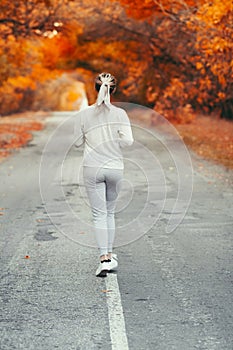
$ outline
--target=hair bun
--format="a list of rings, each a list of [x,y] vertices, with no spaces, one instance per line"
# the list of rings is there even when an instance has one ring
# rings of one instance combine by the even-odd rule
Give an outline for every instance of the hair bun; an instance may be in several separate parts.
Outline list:
[[[116,78],[110,73],[102,72],[95,78],[95,87],[97,91],[99,91],[102,84],[103,84],[110,87],[110,93],[111,93],[115,92],[116,88],[117,82]]]

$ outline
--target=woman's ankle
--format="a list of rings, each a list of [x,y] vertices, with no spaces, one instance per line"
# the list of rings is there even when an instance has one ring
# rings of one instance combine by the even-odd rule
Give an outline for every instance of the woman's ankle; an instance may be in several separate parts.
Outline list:
[[[100,261],[108,260],[109,258],[108,259],[108,254],[105,254],[100,256]]]

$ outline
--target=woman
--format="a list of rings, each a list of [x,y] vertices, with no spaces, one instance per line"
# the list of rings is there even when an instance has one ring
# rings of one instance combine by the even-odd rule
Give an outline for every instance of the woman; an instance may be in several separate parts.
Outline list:
[[[115,219],[114,215],[117,197],[119,192],[121,182],[123,178],[123,160],[121,148],[133,144],[133,138],[130,123],[126,111],[111,104],[109,95],[114,93],[116,89],[116,78],[109,73],[100,73],[95,80],[95,88],[98,93],[98,97],[96,103],[79,112],[76,119],[75,132],[75,136],[77,137],[76,146],[79,146],[85,143],[83,164],[83,172],[84,182],[89,201],[91,206],[96,238],[100,253],[100,262],[96,272],[96,276],[101,277],[106,277],[108,271],[116,269],[118,265],[116,254],[112,254],[113,245],[115,233]]]

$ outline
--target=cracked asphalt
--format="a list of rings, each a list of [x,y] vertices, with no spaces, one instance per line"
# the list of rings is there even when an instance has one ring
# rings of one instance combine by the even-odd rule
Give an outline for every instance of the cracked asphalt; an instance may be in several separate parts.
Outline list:
[[[125,235],[119,234],[116,251],[119,258],[119,269],[117,275],[129,349],[138,350],[233,350],[232,318],[233,312],[232,244],[233,224],[233,172],[203,160],[192,153],[193,181],[192,198],[186,214],[176,229],[169,233],[166,228],[172,212],[171,206],[177,195],[177,175],[171,158],[163,145],[147,137],[145,132],[134,129],[135,139],[156,155],[161,167],[154,170],[150,157],[143,158],[144,173],[139,171],[130,160],[126,165],[125,175],[127,180],[119,201],[121,208],[116,216],[119,229],[125,223],[131,223],[141,210],[141,204],[148,200],[144,172],[150,180],[149,187],[154,197],[150,198],[151,206],[140,215],[141,226],[136,220],[133,226],[128,226]],[[64,195],[53,193],[49,204],[41,196],[39,180],[41,159],[45,145],[58,125],[70,115],[63,112],[47,118],[45,130],[34,133],[34,137],[28,146],[17,151],[0,165],[0,205],[1,287],[1,312],[0,349],[5,350],[21,349],[50,350],[77,350],[112,349],[105,289],[105,279],[96,278],[97,252],[93,245],[90,226],[91,218],[82,185],[77,178],[77,168],[81,161],[81,151],[71,146],[63,163],[62,188]],[[45,187],[48,191],[59,178],[56,168],[56,160],[68,135],[60,135],[60,144],[51,150],[48,167],[48,183]],[[79,224],[63,211],[65,202],[78,214]],[[127,160],[143,151],[136,145],[125,152]],[[160,212],[151,226],[153,215],[156,210]],[[139,230],[149,222],[146,232]],[[177,215],[182,213],[182,207]]]

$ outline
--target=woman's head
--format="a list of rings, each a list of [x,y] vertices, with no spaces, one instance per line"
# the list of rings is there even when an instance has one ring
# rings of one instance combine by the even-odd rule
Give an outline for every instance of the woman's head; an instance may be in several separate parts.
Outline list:
[[[104,72],[100,74],[95,78],[95,88],[97,92],[99,92],[102,85],[102,84],[107,85],[109,86],[109,90],[110,94],[114,93],[116,90],[117,81],[115,77],[109,73],[106,73]]]

